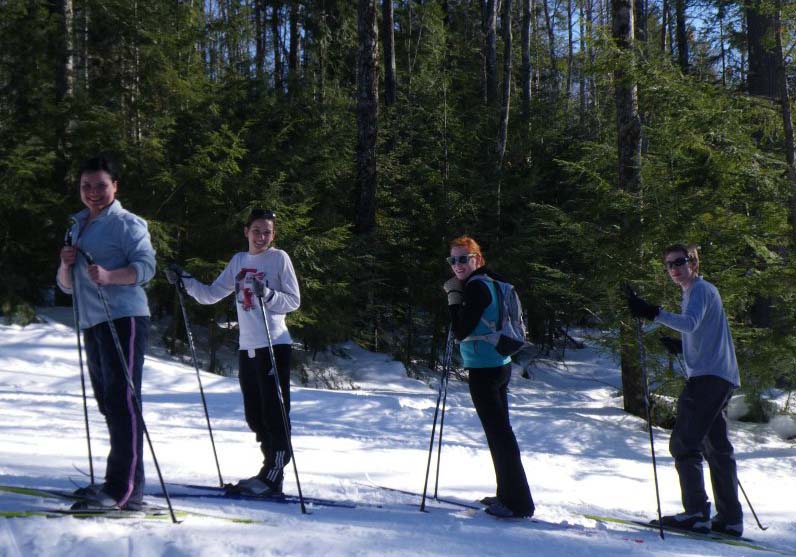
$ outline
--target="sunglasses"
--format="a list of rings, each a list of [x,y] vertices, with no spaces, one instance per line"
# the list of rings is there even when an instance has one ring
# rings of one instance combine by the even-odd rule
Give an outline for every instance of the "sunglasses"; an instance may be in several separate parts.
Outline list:
[[[670,270],[676,267],[680,267],[687,263],[691,259],[686,256],[675,259],[671,261],[665,261],[664,265],[667,270]]]
[[[276,213],[273,211],[256,208],[251,210],[248,220],[249,224],[255,220],[259,220],[262,219],[274,221],[276,220]]]
[[[446,258],[447,263],[452,266],[453,265],[458,264],[462,265],[466,265],[471,257],[474,257],[478,254],[470,253],[470,254],[455,256],[451,256]]]

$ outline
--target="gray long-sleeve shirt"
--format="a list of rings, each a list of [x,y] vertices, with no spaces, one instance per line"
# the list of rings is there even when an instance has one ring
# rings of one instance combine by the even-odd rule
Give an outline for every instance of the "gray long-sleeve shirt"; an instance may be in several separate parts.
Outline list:
[[[156,266],[155,251],[152,247],[146,221],[124,209],[119,201],[115,201],[89,222],[89,210],[85,209],[73,216],[75,222],[71,231],[76,245],[85,253],[91,256],[95,263],[111,271],[130,266],[135,269],[136,277],[134,285],[107,285],[102,287],[107,301],[112,319],[135,316],[149,316],[150,312],[146,294],[143,287],[154,275]],[[77,257],[74,269],[74,283],[70,289],[55,278],[59,288],[70,295],[75,289],[81,329],[89,328],[108,320],[104,307],[99,297],[97,287],[90,279],[87,272],[88,262],[82,254]]]
[[[739,370],[736,358],[732,337],[717,287],[697,276],[689,289],[683,291],[680,315],[662,310],[654,320],[680,332],[682,336],[686,373],[689,378],[697,376],[710,375],[721,377],[736,386],[740,386]]]

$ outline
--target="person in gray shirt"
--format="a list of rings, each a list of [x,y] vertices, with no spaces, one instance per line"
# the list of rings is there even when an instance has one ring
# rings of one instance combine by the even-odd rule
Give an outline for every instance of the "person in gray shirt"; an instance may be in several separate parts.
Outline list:
[[[703,532],[714,531],[741,537],[743,530],[743,517],[738,495],[738,485],[734,450],[728,436],[727,406],[734,390],[740,386],[739,371],[729,326],[717,288],[699,275],[699,255],[696,247],[677,244],[664,250],[664,264],[671,280],[682,288],[681,312],[669,312],[648,303],[630,289],[627,294],[629,308],[633,316],[660,323],[681,333],[682,343],[668,343],[669,350],[682,351],[685,362],[686,384],[677,402],[677,416],[670,440],[670,449],[679,476],[684,513],[661,517],[664,526]],[[710,504],[705,490],[702,464],[703,458],[708,462],[717,514],[710,519]]]

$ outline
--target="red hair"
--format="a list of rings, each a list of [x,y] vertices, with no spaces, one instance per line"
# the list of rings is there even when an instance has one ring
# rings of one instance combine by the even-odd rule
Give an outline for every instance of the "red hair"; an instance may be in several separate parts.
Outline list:
[[[463,235],[450,241],[449,248],[459,247],[463,247],[467,249],[469,253],[478,255],[480,262],[478,267],[486,265],[486,261],[482,253],[480,245],[471,237],[466,235]]]

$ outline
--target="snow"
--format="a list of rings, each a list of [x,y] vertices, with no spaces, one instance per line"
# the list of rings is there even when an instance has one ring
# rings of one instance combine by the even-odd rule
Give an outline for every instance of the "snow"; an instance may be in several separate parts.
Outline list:
[[[319,363],[347,376],[353,389],[333,391],[292,386],[293,441],[304,495],[370,504],[354,508],[309,506],[310,514],[302,515],[298,505],[212,499],[173,498],[174,507],[214,515],[253,519],[253,524],[188,514],[180,524],[149,519],[0,518],[0,556],[268,556],[513,555],[610,557],[623,556],[721,556],[764,555],[756,550],[671,535],[662,541],[654,531],[597,523],[582,516],[586,513],[648,519],[657,513],[648,434],[641,419],[623,413],[618,396],[619,374],[616,358],[590,342],[585,350],[568,350],[562,360],[536,361],[527,380],[515,369],[510,395],[512,420],[537,508],[538,523],[522,520],[505,521],[428,501],[426,514],[419,512],[419,498],[374,488],[373,483],[416,491],[422,490],[437,391],[436,378],[429,384],[406,377],[402,364],[347,343]],[[0,325],[0,484],[68,489],[86,482],[87,452],[75,334],[68,325],[51,320],[25,327]],[[144,370],[144,413],[162,472],[168,482],[217,485],[218,479],[194,369],[152,346]],[[732,439],[736,448],[741,481],[767,531],[760,531],[746,505],[745,535],[796,554],[796,530],[793,502],[796,497],[796,462],[793,445],[767,426],[733,422]],[[465,384],[451,380],[447,400],[439,495],[470,502],[495,492],[490,456]],[[245,424],[236,378],[201,374],[224,481],[251,476],[259,468],[260,452]],[[667,449],[668,431],[654,430],[662,509],[666,514],[680,511],[678,478]],[[95,474],[102,476],[107,443],[104,424],[92,400],[89,406]],[[0,511],[52,507],[57,501],[0,492]],[[161,491],[150,454],[147,449],[148,494]],[[294,467],[288,465],[285,489],[296,494]]]

